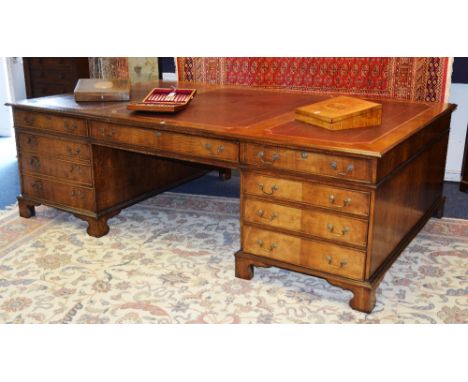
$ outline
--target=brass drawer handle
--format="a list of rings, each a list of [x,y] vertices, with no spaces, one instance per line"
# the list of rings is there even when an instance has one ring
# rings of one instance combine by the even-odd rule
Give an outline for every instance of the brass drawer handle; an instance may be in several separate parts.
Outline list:
[[[205,142],[204,147],[209,153],[213,154],[212,148],[212,144],[210,143],[206,143]],[[224,150],[224,146],[222,145],[217,145],[216,153],[219,154],[223,152]]]
[[[36,156],[32,156],[29,161],[30,166],[34,169],[37,170],[40,168],[40,159]]]
[[[100,135],[103,137],[113,137],[116,133],[116,129],[113,127],[108,130],[110,131],[105,131],[107,130],[103,127],[100,127],[99,130]]]
[[[28,144],[32,146],[37,146],[38,142],[36,137],[34,136],[28,136],[27,140],[27,144]]]
[[[66,150],[69,155],[72,156],[78,156],[80,153],[80,148],[78,147],[72,148],[74,147],[67,146]]]
[[[343,268],[347,266],[347,262],[346,260],[342,260],[342,262],[341,260],[338,266],[338,268]],[[326,256],[327,263],[330,265],[333,265],[333,261],[332,256],[328,256],[330,255]]]
[[[73,189],[70,194],[70,196],[80,199],[84,199],[85,195],[85,193],[81,190]]]
[[[262,163],[267,164],[272,164],[280,158],[280,156],[278,153],[274,153],[271,157],[271,161],[265,160],[265,154],[263,151],[259,151],[257,155]]]
[[[308,153],[303,151],[301,153],[301,159],[307,159],[308,157]]]
[[[160,135],[162,135],[160,131],[154,131],[153,134],[158,138],[162,136]]]
[[[29,125],[35,124],[34,123],[36,119],[36,117],[30,115],[26,115],[24,118],[25,122]]]
[[[275,191],[278,191],[279,189],[279,187],[275,184],[270,188],[270,192],[265,191],[264,189],[264,185],[265,184],[262,183],[258,184],[259,189],[261,190],[263,194],[268,195],[273,195]]]
[[[260,240],[257,241],[257,245],[258,244],[260,248],[265,249],[270,252],[271,252],[275,249],[279,247],[278,246],[276,243],[272,243],[269,248],[264,248],[264,241],[260,239]]]
[[[64,121],[63,126],[65,131],[69,132],[70,133],[74,133],[78,126],[77,126],[76,122],[70,122]]]
[[[272,221],[277,218],[278,218],[278,214],[275,212],[272,213],[270,217],[270,218],[265,217],[264,215],[265,211],[261,209],[260,209],[256,211],[256,215],[267,220]]]
[[[353,172],[354,170],[354,166],[353,164],[349,164],[347,167],[345,172],[339,172],[336,174],[343,176],[345,176]],[[335,171],[336,171],[338,167],[336,161],[332,161],[331,163],[330,161],[330,167]]]
[[[330,193],[329,199],[330,203],[334,205],[335,207],[339,208],[343,208],[348,206],[351,205],[352,200],[353,199],[349,198],[344,199],[343,203],[344,204],[340,205],[335,204],[336,200],[336,199],[335,195],[331,194]]]
[[[341,237],[343,236],[350,231],[349,227],[345,226],[342,228],[341,233],[338,233],[334,232],[334,225],[330,223],[328,223],[327,226],[327,228],[331,234],[332,233],[334,236]]]
[[[43,185],[41,181],[37,180],[31,184],[31,186],[35,191],[37,193],[42,193],[43,191]]]

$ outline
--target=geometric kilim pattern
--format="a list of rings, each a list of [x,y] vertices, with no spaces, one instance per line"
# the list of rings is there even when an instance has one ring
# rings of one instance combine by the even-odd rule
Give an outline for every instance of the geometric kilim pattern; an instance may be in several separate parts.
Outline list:
[[[250,57],[181,57],[177,59],[178,75],[180,81],[276,88],[284,88],[311,92],[334,93],[381,98],[435,102],[443,102],[448,78],[449,62],[448,58],[432,57],[367,57],[352,58],[328,57],[324,58],[316,57]]]

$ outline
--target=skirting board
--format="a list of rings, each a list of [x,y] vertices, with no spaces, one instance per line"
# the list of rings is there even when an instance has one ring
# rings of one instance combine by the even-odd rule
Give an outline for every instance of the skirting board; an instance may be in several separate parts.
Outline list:
[[[459,182],[460,180],[461,174],[460,170],[452,170],[446,169],[445,171],[444,180],[446,181]]]
[[[0,137],[10,137],[12,134],[12,130],[9,128],[0,128]]]

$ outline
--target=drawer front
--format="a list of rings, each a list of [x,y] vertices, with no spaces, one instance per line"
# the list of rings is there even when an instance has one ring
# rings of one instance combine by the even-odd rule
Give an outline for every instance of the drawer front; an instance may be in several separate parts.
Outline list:
[[[278,205],[276,204],[268,203],[253,199],[244,199],[243,205],[244,211],[244,220],[264,225],[286,229],[299,232],[303,230],[302,223],[303,215],[303,211],[300,209]]]
[[[251,144],[242,144],[242,160],[244,163],[266,168],[274,168],[334,177],[344,179],[367,181],[372,181],[371,166],[371,161],[365,159],[303,151],[286,149],[282,149],[270,146]]]
[[[92,177],[92,171],[91,166],[70,162],[60,159],[56,159],[41,154],[25,152],[19,155],[20,169],[25,173],[46,175],[64,179],[90,186],[93,186]]]
[[[332,214],[319,211],[300,209],[252,199],[246,199],[243,204],[244,210],[244,218],[246,221],[308,234],[349,244],[365,247],[367,242],[367,221],[351,218],[345,216]]]
[[[23,194],[26,196],[30,196],[56,204],[90,211],[95,211],[95,203],[94,190],[90,188],[75,186],[54,181],[37,178],[27,175],[23,175],[22,179],[23,183]]]
[[[15,126],[18,127],[32,128],[44,130],[48,130],[69,135],[82,136],[87,136],[87,131],[86,122],[87,121],[73,118],[53,116],[47,114],[23,111],[24,110],[14,110],[14,116]]]
[[[141,129],[96,122],[91,122],[91,137],[99,139],[104,139],[108,142],[115,142],[152,149],[161,150],[181,154],[232,162],[238,163],[239,144],[223,140],[201,137],[162,131]]]
[[[363,279],[365,268],[365,253],[360,251],[342,247],[338,245],[328,244],[277,233],[249,226],[245,226],[243,230],[243,250],[249,253],[320,271],[337,275],[348,277],[355,279]]]
[[[26,133],[17,133],[17,143],[20,151],[25,152],[44,153],[49,156],[71,160],[91,162],[91,153],[90,146],[87,144],[79,143],[71,141],[52,138]]]
[[[342,212],[352,213],[358,215],[365,216],[369,216],[370,194],[366,192],[357,191],[317,184],[270,177],[253,173],[243,173],[243,193],[265,197],[274,200],[280,200],[300,202],[311,205],[323,207]]]

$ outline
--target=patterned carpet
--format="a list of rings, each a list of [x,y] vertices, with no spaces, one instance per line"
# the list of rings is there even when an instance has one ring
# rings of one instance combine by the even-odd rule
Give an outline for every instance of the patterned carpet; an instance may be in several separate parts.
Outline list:
[[[347,306],[351,293],[332,286],[320,279],[278,269],[257,269],[253,280],[247,281],[234,278],[234,253],[239,247],[239,199],[165,193],[127,209],[110,221],[111,232],[99,240],[85,234],[85,223],[66,213],[42,206],[37,209],[37,217],[30,219],[19,218],[14,207],[0,213],[0,323],[468,323],[468,221],[451,219],[431,220],[388,272],[377,293],[377,304],[372,315],[356,312]]]

